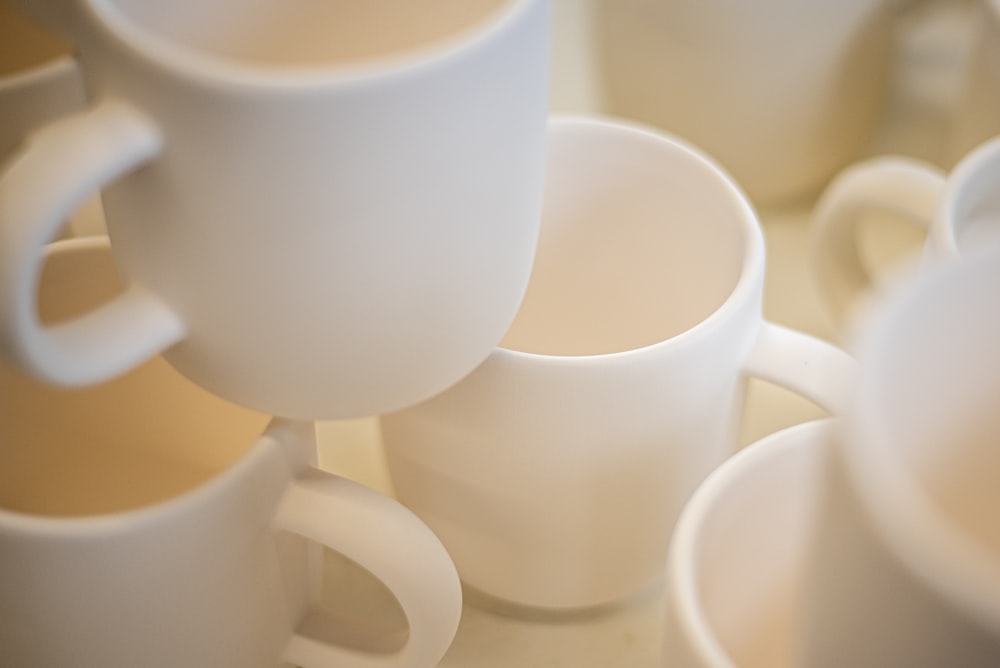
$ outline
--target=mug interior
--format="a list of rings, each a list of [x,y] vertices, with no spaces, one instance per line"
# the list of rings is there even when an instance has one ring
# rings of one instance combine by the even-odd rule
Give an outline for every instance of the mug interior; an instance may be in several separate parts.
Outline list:
[[[713,473],[693,496],[680,520],[672,548],[669,584],[676,616],[684,619],[685,639],[703,659],[698,665],[773,668],[796,665],[796,638],[802,580],[819,498],[817,492],[830,447],[832,421],[824,420],[786,429],[747,447]]]
[[[632,350],[670,339],[694,327],[722,307],[736,288],[748,265],[747,257],[763,248],[754,248],[756,219],[742,195],[715,166],[695,151],[663,135],[633,126],[577,119],[550,124],[543,217],[533,272],[521,308],[500,346],[527,353],[568,356],[604,354]]]
[[[93,4],[107,15],[123,19],[130,30],[138,31],[137,39],[157,39],[185,49],[193,49],[218,59],[250,66],[279,67],[327,67],[380,59],[417,52],[448,41],[483,22],[500,7],[512,4],[512,0],[341,0],[186,0],[165,3],[154,0],[101,0]]]
[[[201,484],[233,463],[254,444],[266,427],[269,417],[225,402],[191,383],[158,357],[127,375],[103,385],[81,389],[60,389],[39,383],[0,362],[0,509],[45,516],[79,516],[124,511],[168,499]],[[106,240],[98,238],[58,242],[48,257],[41,282],[39,306],[43,321],[53,324],[87,311],[122,290]]]
[[[42,29],[16,8],[11,0],[0,0],[0,77],[16,74],[55,60],[70,53],[73,47],[60,38]]]
[[[932,570],[958,581],[974,572],[993,582],[992,597],[1000,593],[1000,484],[1000,410],[996,410],[1000,389],[1000,307],[1000,257],[995,253],[963,262],[915,281],[900,299],[884,309],[864,353],[865,364],[858,396],[858,435],[852,439],[854,469],[862,474],[870,505],[880,508],[896,532],[918,542],[901,548],[909,557],[943,557]]]

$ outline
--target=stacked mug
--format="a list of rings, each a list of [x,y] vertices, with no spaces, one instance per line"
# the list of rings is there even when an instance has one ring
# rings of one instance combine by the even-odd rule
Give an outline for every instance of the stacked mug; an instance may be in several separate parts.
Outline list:
[[[507,603],[557,611],[591,609],[628,599],[666,578],[665,666],[805,665],[987,665],[998,656],[990,523],[964,509],[993,500],[983,480],[997,428],[984,401],[1000,376],[988,365],[1000,286],[996,255],[937,269],[939,255],[959,256],[957,239],[992,210],[998,145],[986,143],[948,175],[905,159],[856,166],[834,181],[816,209],[816,268],[841,321],[871,290],[850,243],[864,207],[899,210],[931,229],[926,272],[880,308],[857,349],[862,365],[837,347],[763,318],[764,242],[759,220],[744,191],[703,145],[764,203],[816,190],[869,136],[880,108],[889,36],[889,2],[857,0],[768,22],[759,3],[607,2],[598,6],[610,99],[631,116],[677,130],[687,140],[632,121],[548,114],[549,6],[544,0],[441,0],[358,3],[348,21],[335,4],[224,1],[20,0],[25,10],[76,52],[0,85],[0,93],[48,116],[7,106],[0,190],[0,663],[21,666],[435,666],[449,647],[461,618],[462,585]],[[320,548],[326,546],[369,570],[396,597],[409,625],[407,634],[359,628],[318,605]],[[316,469],[314,420],[377,415],[397,500]],[[785,386],[838,417],[773,435],[731,458],[751,377]],[[100,236],[57,240],[72,213],[101,194]],[[823,24],[825,39],[793,43],[797,68],[770,29]],[[676,67],[695,41],[710,57]],[[885,603],[859,615],[877,586]],[[662,40],[664,27],[686,31],[684,40]],[[957,388],[943,404],[932,389]],[[727,38],[731,59],[715,57]]]
[[[410,405],[454,383],[485,359],[513,319],[532,268],[540,219],[547,113],[549,9],[542,0],[441,1],[358,7],[348,21],[336,5],[230,1],[159,3],[124,0],[22,2],[25,11],[75,49],[75,62],[58,65],[87,91],[47,119],[33,118],[30,138],[9,150],[0,178],[0,323],[3,499],[0,512],[0,664],[16,666],[272,666],[284,661],[304,666],[433,666],[456,634],[462,599],[457,572],[443,545],[421,520],[396,501],[317,469],[313,420],[376,414]],[[409,624],[409,634],[360,632],[316,607],[318,546],[329,546],[371,572],[396,597]],[[56,241],[69,214],[100,190],[108,236]]]

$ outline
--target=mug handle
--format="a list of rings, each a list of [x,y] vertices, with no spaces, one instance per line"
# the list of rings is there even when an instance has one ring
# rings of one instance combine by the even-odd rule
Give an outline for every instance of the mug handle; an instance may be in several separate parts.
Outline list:
[[[401,646],[388,649],[377,646],[366,648],[341,646],[303,632],[294,632],[281,660],[306,668],[411,668],[437,665],[449,647],[456,633],[461,616],[463,596],[457,569],[440,540],[415,514],[397,501],[356,482],[318,469],[306,462],[290,461],[294,476],[279,503],[273,522],[274,528],[295,534],[340,553],[366,569],[395,596],[409,624],[409,633]],[[271,435],[280,439],[283,428],[291,429],[288,438],[312,443],[315,451],[314,424],[277,421],[277,431],[269,429]]]
[[[765,321],[761,326],[750,353],[744,364],[744,371],[749,375],[785,388],[813,402],[833,415],[842,414],[847,406],[853,379],[857,366],[855,359],[839,348],[816,337],[773,323]]]
[[[841,172],[821,195],[812,215],[810,237],[810,252],[817,285],[837,328],[843,330],[861,299],[872,292],[874,284],[873,278],[862,262],[857,241],[857,234],[865,214],[872,211],[886,213],[928,230],[943,193],[946,180],[946,174],[931,164],[908,158],[888,157],[862,162]]]
[[[186,325],[166,303],[134,283],[121,295],[97,309],[74,320],[47,327],[40,322],[36,303],[45,245],[56,237],[70,215],[82,202],[108,184],[157,155],[162,149],[162,136],[154,124],[142,114],[126,104],[112,100],[54,122],[28,137],[22,150],[8,161],[0,177],[0,347],[10,362],[29,374],[56,385],[75,386],[92,384],[118,376],[180,341],[186,334]]]

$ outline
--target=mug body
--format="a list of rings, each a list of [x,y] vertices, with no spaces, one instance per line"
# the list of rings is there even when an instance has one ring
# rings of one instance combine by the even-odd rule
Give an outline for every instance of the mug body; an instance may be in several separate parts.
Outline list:
[[[304,539],[271,532],[272,513],[292,474],[292,463],[315,457],[314,440],[306,429],[289,429],[267,417],[221,400],[190,383],[158,357],[128,376],[82,392],[52,389],[4,365],[0,370],[0,594],[0,664],[45,667],[167,666],[264,668],[276,665],[306,606],[308,549]],[[105,241],[95,238],[61,242],[49,256],[40,298],[44,317],[55,320],[70,316],[115,293],[120,287]]]
[[[126,104],[155,127],[162,143],[157,155],[104,190],[109,232],[123,277],[160,297],[185,323],[187,336],[164,355],[183,374],[219,395],[271,414],[306,417],[355,417],[401,407],[440,391],[478,364],[497,343],[513,317],[528,281],[540,218],[547,96],[548,7],[542,0],[500,0],[467,4],[442,1],[434,11],[422,6],[428,24],[445,23],[445,33],[399,50],[340,54],[327,32],[348,20],[321,2],[294,10],[275,2],[250,5],[222,0],[164,5],[128,0],[95,0],[79,5],[74,28],[90,100]],[[456,26],[450,11],[458,7],[479,7]]]
[[[656,125],[698,145],[730,171],[758,205],[812,194],[868,142],[880,115],[887,83],[891,40],[891,15],[883,0],[849,0],[844,2],[769,0],[603,0],[597,4],[596,36],[601,80],[608,112]]]
[[[983,0],[975,3],[973,23],[974,33],[966,67],[963,74],[958,101],[951,123],[947,160],[955,163],[980,143],[1000,133],[1000,0]]]
[[[480,367],[448,390],[414,407],[381,417],[381,428],[389,469],[398,497],[434,529],[449,550],[465,583],[483,593],[522,605],[566,609],[606,604],[642,591],[661,577],[671,527],[683,502],[699,481],[732,449],[743,386],[741,367],[759,328],[763,271],[763,240],[746,200],[715,166],[688,146],[640,128],[597,120],[564,118],[551,121],[544,216],[535,271],[518,315],[500,346]]]
[[[844,418],[829,471],[805,593],[803,660],[809,666],[959,665],[988,667],[1000,660],[1000,542],[995,519],[1000,500],[995,482],[1000,469],[996,446],[1000,433],[995,401],[1000,392],[1000,358],[995,354],[1000,325],[996,304],[1000,293],[1000,257],[995,250],[963,256],[963,262],[928,268],[881,301],[858,334],[861,364],[853,403]]]

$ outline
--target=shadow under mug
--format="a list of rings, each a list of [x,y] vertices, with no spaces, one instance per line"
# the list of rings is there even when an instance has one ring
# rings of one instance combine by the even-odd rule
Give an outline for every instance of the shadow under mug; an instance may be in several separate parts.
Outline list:
[[[1000,136],[981,144],[964,157],[948,175],[932,164],[905,157],[881,157],[859,163],[841,172],[823,193],[812,214],[810,236],[813,275],[826,306],[838,327],[847,332],[859,311],[880,289],[880,274],[866,264],[861,242],[864,226],[878,224],[873,215],[889,216],[927,231],[922,251],[922,262],[958,259],[963,253],[1000,242]]]
[[[109,666],[212,668],[271,668],[283,660],[310,667],[434,665],[446,651],[458,626],[462,599],[457,572],[441,544],[422,522],[397,502],[360,485],[313,468],[316,447],[314,425],[271,418],[224,401],[187,381],[160,358],[112,382],[83,390],[54,389],[3,365],[0,371],[0,663],[6,666],[105,668]],[[41,285],[40,310],[47,322],[70,316],[121,290],[106,239],[94,237],[51,244]],[[409,624],[409,637],[376,629],[355,635],[349,622],[325,615],[319,605],[321,546],[329,547],[369,570],[396,598]]]
[[[671,541],[666,578],[666,620],[664,629],[662,666],[666,668],[793,668],[796,660],[804,574],[814,532],[823,471],[829,461],[835,429],[833,420],[826,419],[793,426],[747,446],[714,470],[696,490],[681,513]]]
[[[87,84],[88,109],[36,132],[0,174],[0,349],[11,363],[50,383],[77,387],[111,378],[158,354],[193,381],[221,397],[269,414],[308,419],[367,416],[417,402],[453,383],[483,360],[512,321],[529,278],[540,218],[548,79],[549,11],[544,0],[397,2],[395,11],[381,14],[382,4],[353,3],[364,22],[338,4],[186,0],[167,4],[134,0],[86,0],[42,4],[74,42]],[[56,236],[70,210],[101,188],[108,230],[127,291],[109,304],[55,328],[42,327],[33,308],[43,245]],[[351,44],[376,47],[345,56],[329,32],[339,28]],[[415,39],[383,44],[385,34]]]
[[[974,668],[1000,665],[1000,478],[1000,354],[1000,248],[965,253],[963,260],[926,268],[880,298],[857,332],[859,367],[850,401],[838,423],[835,446],[822,483],[814,548],[809,552],[803,597],[800,665],[813,667],[960,666]]]
[[[670,533],[679,510],[695,486],[735,448],[746,380],[753,376],[788,388],[834,411],[854,363],[845,353],[822,341],[763,320],[762,312],[765,254],[763,234],[750,204],[725,173],[698,151],[669,136],[637,126],[605,119],[557,118],[550,122],[544,213],[535,268],[521,309],[501,345],[473,372],[446,391],[420,404],[379,418],[387,462],[398,498],[431,526],[449,550],[466,585],[491,596],[522,605],[558,609],[589,607],[622,600],[661,579]]]

